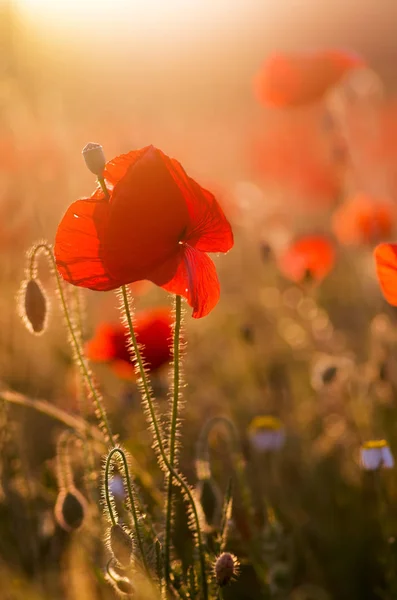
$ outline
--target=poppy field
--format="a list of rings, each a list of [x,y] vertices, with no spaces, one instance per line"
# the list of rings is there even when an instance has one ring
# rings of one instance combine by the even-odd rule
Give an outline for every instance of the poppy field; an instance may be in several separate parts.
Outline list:
[[[380,10],[372,18],[352,12],[359,21],[354,32],[342,27],[348,17],[335,7],[314,25],[307,14],[313,2],[303,3],[301,22],[290,23],[281,7],[265,8],[258,2],[192,2],[189,10],[177,0],[166,5],[147,0],[152,12],[116,0],[93,3],[23,0],[0,7],[6,33],[0,112],[0,365],[0,600],[110,600],[117,597],[141,600],[397,600],[397,96],[388,17]],[[367,33],[378,17],[378,36]]]

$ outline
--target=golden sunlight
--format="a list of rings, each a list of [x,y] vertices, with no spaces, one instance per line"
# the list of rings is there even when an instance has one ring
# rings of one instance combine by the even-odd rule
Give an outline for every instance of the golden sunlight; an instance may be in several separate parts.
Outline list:
[[[215,20],[220,25],[223,20],[229,21],[243,12],[246,5],[242,2],[237,2],[231,11],[229,0],[219,0],[215,3],[209,0],[57,0],[18,0],[19,6],[23,14],[35,21],[44,24],[50,24],[58,30],[70,30],[73,26],[73,31],[85,29],[93,30],[102,25],[135,34],[144,28],[168,31],[183,28],[195,29],[198,25]]]

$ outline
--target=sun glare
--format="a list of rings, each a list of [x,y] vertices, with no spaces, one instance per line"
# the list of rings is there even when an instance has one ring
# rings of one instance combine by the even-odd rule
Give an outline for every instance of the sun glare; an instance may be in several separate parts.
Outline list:
[[[219,24],[220,15],[236,14],[236,10],[231,10],[230,0],[217,0],[214,4],[213,0],[19,0],[19,5],[23,13],[33,20],[43,23],[49,23],[57,29],[87,29],[92,29],[108,25],[120,29],[133,32],[140,30],[144,27],[167,30],[189,26],[194,29],[198,24],[215,18]]]

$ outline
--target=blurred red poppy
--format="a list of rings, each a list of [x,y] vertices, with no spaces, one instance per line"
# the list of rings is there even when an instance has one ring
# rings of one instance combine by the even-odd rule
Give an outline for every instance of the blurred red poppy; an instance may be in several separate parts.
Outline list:
[[[312,235],[303,237],[295,241],[278,259],[279,268],[283,275],[289,279],[298,283],[303,282],[307,277],[316,281],[321,281],[331,270],[335,261],[335,250],[333,244],[326,237],[319,235]]]
[[[167,308],[157,308],[157,309],[142,311],[135,316],[135,329],[137,340],[142,348],[142,357],[150,374],[171,361],[172,327],[173,319],[171,310]],[[108,362],[115,373],[119,376],[125,378],[134,378],[135,374],[128,343],[128,337],[125,327],[121,324],[104,322],[97,327],[94,337],[86,345],[86,353],[88,358],[95,362]]]
[[[276,107],[290,107],[308,104],[321,99],[330,88],[337,84],[342,77],[350,70],[364,66],[364,61],[359,56],[340,50],[325,50],[316,52],[296,53],[276,53],[268,58],[257,75],[254,82],[255,93],[259,101],[264,104]]]
[[[234,245],[231,227],[214,196],[189,177],[178,162],[151,146],[115,158],[106,164],[104,176],[110,195],[109,201],[99,187],[88,199],[78,200],[69,207],[58,228],[55,241],[55,256],[58,269],[63,278],[72,284],[100,291],[113,290],[122,285],[145,279],[149,280],[170,292],[184,296],[193,308],[193,316],[197,318],[207,315],[218,302],[220,290],[215,266],[206,252],[226,252]]]
[[[252,164],[255,172],[265,184],[288,190],[295,197],[294,208],[304,207],[314,209],[320,209],[335,202],[342,186],[342,176],[340,165],[335,162],[321,123],[322,114],[317,110],[303,113],[283,114],[277,119],[272,118],[270,123],[264,123],[263,131],[257,135],[252,148]]]
[[[376,265],[377,276],[380,284],[381,289],[386,300],[392,305],[397,306],[397,244],[384,243],[379,245],[375,249],[374,254]]]
[[[335,211],[332,220],[332,224],[333,232],[341,243],[346,244],[369,244],[378,242],[390,236],[393,230],[395,221],[395,211],[391,202],[361,193],[349,199]]]

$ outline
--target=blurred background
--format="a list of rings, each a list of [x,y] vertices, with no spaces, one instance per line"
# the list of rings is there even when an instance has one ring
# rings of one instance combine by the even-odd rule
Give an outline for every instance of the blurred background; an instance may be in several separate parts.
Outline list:
[[[26,250],[41,237],[52,243],[60,217],[73,200],[91,194],[95,183],[82,161],[81,150],[88,141],[101,142],[108,158],[152,143],[180,161],[189,174],[216,194],[235,230],[235,248],[225,257],[216,258],[222,289],[221,302],[203,322],[187,318],[186,403],[182,435],[181,465],[191,482],[195,481],[195,443],[207,418],[222,414],[236,422],[246,463],[254,516],[253,534],[249,529],[243,501],[237,490],[231,548],[242,561],[241,578],[223,594],[226,599],[285,598],[300,600],[396,598],[397,479],[393,470],[368,474],[360,462],[360,448],[367,440],[384,438],[397,451],[396,313],[382,298],[371,253],[377,241],[396,239],[397,162],[396,37],[397,3],[393,0],[341,1],[295,0],[1,0],[0,11],[0,361],[2,386],[33,400],[42,398],[70,415],[78,412],[79,388],[48,267],[40,262],[40,277],[53,307],[47,334],[35,339],[25,330],[16,311],[16,294],[24,274]],[[4,458],[0,520],[0,574],[5,583],[0,600],[113,598],[113,590],[103,583],[103,558],[95,531],[89,539],[67,535],[53,519],[57,490],[55,470],[56,441],[62,428],[47,417],[11,402],[1,417],[1,445]],[[335,119],[328,99],[286,111],[259,103],[253,81],[267,58],[276,52],[314,51],[335,47],[360,55],[367,66],[368,78],[351,103],[341,86],[342,120]],[[113,424],[142,469],[161,488],[163,479],[148,449],[151,440],[141,413],[135,384],[104,365],[95,365]],[[334,255],[321,275],[309,264],[310,277],[297,276],[284,254],[301,235],[318,235],[332,243]],[[357,226],[353,243],[338,225],[337,210],[359,193],[387,206],[387,225]],[[263,457],[251,448],[249,426],[255,416],[277,416],[287,434],[284,449]],[[85,340],[92,337],[99,323],[118,321],[115,295],[86,292]],[[223,492],[233,465],[223,431],[210,436],[214,478]],[[262,549],[273,533],[277,539],[264,584],[252,566],[249,550],[253,536]],[[164,292],[149,285],[133,289],[137,310],[170,303]],[[177,522],[175,545],[181,557],[192,550],[182,515]],[[167,369],[154,375],[162,409],[166,411]],[[266,506],[273,506],[280,529],[269,532]]]

